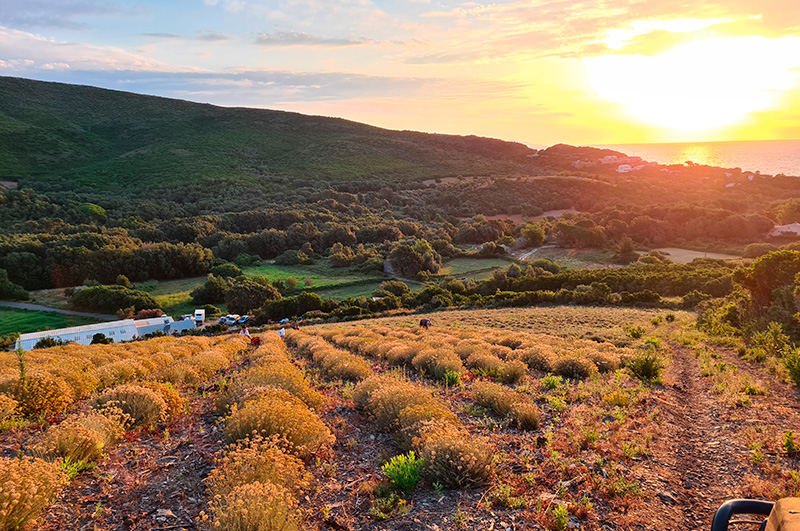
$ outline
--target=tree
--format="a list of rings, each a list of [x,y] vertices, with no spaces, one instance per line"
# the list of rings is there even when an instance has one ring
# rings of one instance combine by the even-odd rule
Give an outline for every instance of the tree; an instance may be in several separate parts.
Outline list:
[[[228,308],[229,312],[239,314],[247,314],[263,306],[266,301],[271,300],[277,300],[281,298],[280,292],[270,284],[265,285],[246,277],[239,277],[227,291],[225,295],[225,302]]]
[[[9,300],[29,300],[29,294],[20,286],[12,282],[8,279],[8,275],[6,269],[0,269],[0,299]]]
[[[118,275],[116,279],[116,285],[122,286],[127,288],[131,288],[131,283],[127,276],[123,275]]]
[[[529,223],[522,229],[521,234],[525,239],[528,246],[533,247],[540,247],[544,243],[545,237],[545,231],[539,223]]]
[[[191,296],[194,304],[198,305],[209,304],[215,304],[224,302],[226,293],[229,288],[228,282],[221,276],[217,276],[210,273],[207,277],[206,283],[192,291]]]

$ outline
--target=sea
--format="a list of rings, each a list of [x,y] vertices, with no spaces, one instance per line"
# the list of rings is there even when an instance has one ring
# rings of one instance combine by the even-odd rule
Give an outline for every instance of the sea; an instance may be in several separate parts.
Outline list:
[[[699,164],[729,168],[739,168],[745,171],[760,171],[762,174],[800,176],[800,140],[766,140],[764,141],[739,141],[684,143],[634,144],[616,145],[596,145],[592,147],[607,148],[622,152],[630,156],[639,156],[645,160],[662,164],[680,164],[689,161]]]

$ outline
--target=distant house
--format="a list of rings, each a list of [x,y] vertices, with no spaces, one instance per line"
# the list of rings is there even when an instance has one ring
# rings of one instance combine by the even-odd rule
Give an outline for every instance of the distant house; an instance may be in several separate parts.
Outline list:
[[[14,347],[27,351],[32,349],[41,339],[48,338],[85,345],[91,344],[94,335],[100,333],[116,342],[130,341],[148,334],[161,331],[167,334],[173,334],[196,328],[193,318],[176,321],[166,315],[158,318],[137,320],[129,319],[74,327],[21,334]]]
[[[623,164],[619,165],[616,171],[619,173],[627,173],[632,171],[633,167],[629,164]]]
[[[793,224],[781,225],[777,225],[770,231],[769,236],[772,237],[796,237],[800,236],[800,223],[791,223]]]

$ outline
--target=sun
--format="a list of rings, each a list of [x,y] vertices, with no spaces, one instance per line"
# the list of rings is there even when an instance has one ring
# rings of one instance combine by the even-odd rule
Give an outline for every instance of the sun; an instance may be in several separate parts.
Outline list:
[[[777,104],[780,95],[796,83],[800,38],[769,39],[760,37],[699,38],[656,55],[615,54],[582,59],[590,87],[601,100],[622,104],[634,120],[678,132],[694,132],[718,129],[741,121],[754,112],[772,108]]]

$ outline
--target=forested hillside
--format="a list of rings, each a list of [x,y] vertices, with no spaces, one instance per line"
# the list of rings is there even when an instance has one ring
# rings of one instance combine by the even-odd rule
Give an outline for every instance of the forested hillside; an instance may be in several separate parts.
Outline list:
[[[0,180],[18,181],[41,191],[78,193],[98,198],[110,193],[142,197],[177,189],[203,195],[215,192],[213,187],[236,187],[243,190],[303,185],[303,181],[330,181],[377,180],[385,183],[462,175],[482,175],[519,172],[531,165],[527,156],[534,152],[521,144],[476,137],[464,137],[386,130],[341,119],[310,116],[286,112],[244,108],[227,108],[82,86],[0,77]]]

